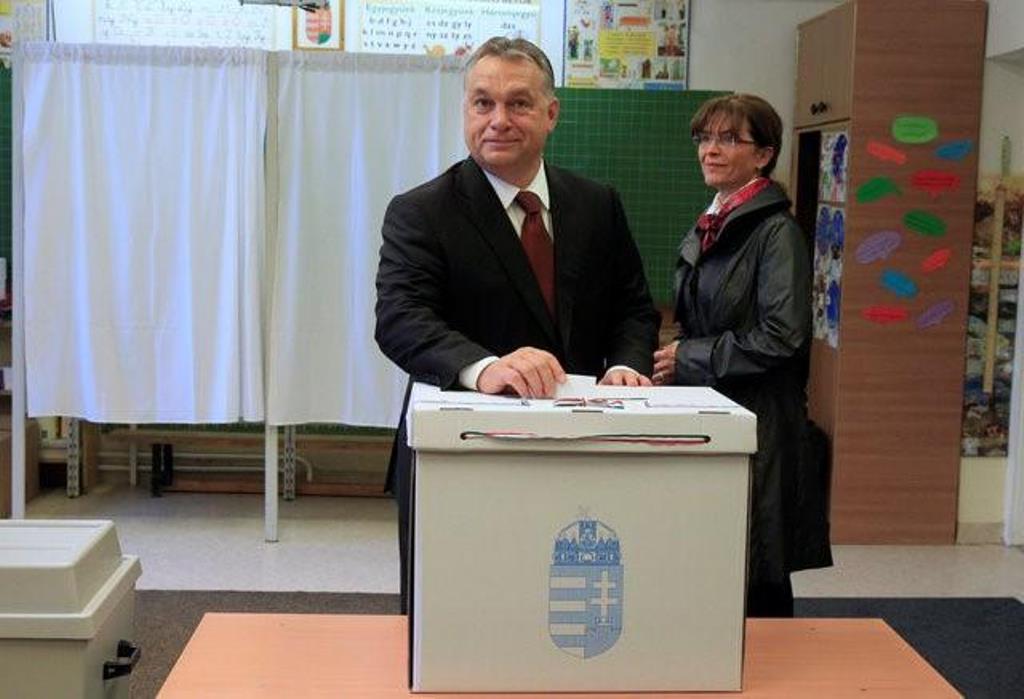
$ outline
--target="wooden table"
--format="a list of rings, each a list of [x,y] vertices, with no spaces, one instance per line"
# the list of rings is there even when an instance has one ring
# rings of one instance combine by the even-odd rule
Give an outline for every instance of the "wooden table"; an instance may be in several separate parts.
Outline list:
[[[407,628],[404,616],[251,614],[206,614],[171,672],[159,695],[161,699],[208,697],[274,697],[350,697],[362,699],[382,699],[396,697],[467,697],[529,699],[546,695],[533,694],[410,694],[407,688]],[[743,693],[641,694],[644,699],[667,697],[808,697],[819,698],[860,697],[955,697],[960,695],[881,619],[761,619],[747,621]],[[614,699],[637,695],[602,694],[600,699]],[[558,694],[559,699],[592,696],[580,694]]]

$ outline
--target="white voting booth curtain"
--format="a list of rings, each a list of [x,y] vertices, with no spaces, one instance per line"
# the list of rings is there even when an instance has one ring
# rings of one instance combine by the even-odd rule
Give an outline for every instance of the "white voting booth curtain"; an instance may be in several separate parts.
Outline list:
[[[64,415],[114,422],[229,422],[264,418],[260,293],[265,211],[264,142],[267,108],[267,53],[253,50],[37,44],[22,46],[16,109],[21,109],[24,217],[14,234],[23,235],[27,409],[28,415]]]
[[[68,415],[97,421],[199,423],[265,419],[270,424],[325,422],[370,425],[396,425],[406,377],[378,351],[373,338],[376,268],[384,210],[391,197],[437,175],[466,153],[461,134],[461,77],[458,61],[402,56],[260,52],[256,50],[27,44],[19,49],[21,136],[24,212],[15,234],[23,237],[27,414]],[[278,100],[269,105],[268,60],[277,64]],[[267,139],[268,108],[277,108],[277,139]],[[268,233],[264,220],[268,195],[278,211]]]
[[[338,422],[361,425],[396,425],[406,378],[379,352],[374,340],[375,278],[384,212],[391,197],[437,175],[466,153],[461,130],[462,81],[458,62],[419,57],[355,54],[279,53],[277,223],[268,343],[268,423]]]

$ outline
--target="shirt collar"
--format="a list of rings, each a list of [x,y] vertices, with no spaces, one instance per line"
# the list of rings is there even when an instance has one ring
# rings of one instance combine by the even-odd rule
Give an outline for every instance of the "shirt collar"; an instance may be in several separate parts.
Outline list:
[[[530,191],[537,195],[546,210],[550,210],[549,193],[544,164],[542,161],[537,173],[528,186],[524,188],[511,184],[499,178],[486,170],[483,171],[501,202],[503,208],[507,210],[511,205],[519,191],[523,189]]]
[[[705,213],[714,214],[718,212],[721,209],[722,205],[727,197],[722,197],[720,192],[715,194],[715,196],[711,204],[708,208]],[[733,192],[734,195],[762,177],[759,173],[741,187]]]

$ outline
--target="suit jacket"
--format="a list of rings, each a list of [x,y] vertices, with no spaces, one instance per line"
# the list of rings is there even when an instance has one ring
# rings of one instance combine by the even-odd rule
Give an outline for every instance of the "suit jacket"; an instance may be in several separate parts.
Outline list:
[[[525,345],[552,352],[567,371],[602,376],[606,367],[623,363],[643,373],[650,373],[659,317],[652,304],[640,258],[618,196],[612,189],[547,164],[555,252],[557,324],[551,319],[517,234],[485,174],[471,158],[456,164],[439,177],[392,200],[385,216],[377,282],[376,339],[383,352],[414,379],[447,388],[456,387],[459,370],[489,355],[501,356]]]
[[[501,356],[526,345],[552,352],[567,372],[602,376],[607,366],[626,365],[649,376],[660,318],[652,303],[639,254],[630,232],[619,197],[613,189],[546,164],[555,253],[557,324],[550,316],[518,236],[485,174],[472,159],[465,159],[431,181],[394,198],[386,211],[377,280],[376,339],[383,352],[412,378],[448,389],[457,387],[459,370],[489,355]],[[410,487],[411,453],[406,443],[404,407],[388,474],[388,487],[399,498],[400,517],[407,512]]]

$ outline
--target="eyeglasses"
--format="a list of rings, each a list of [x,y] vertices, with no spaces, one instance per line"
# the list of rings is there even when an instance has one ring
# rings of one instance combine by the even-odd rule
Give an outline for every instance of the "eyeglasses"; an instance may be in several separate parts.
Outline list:
[[[741,144],[751,144],[756,145],[755,141],[738,137],[735,133],[730,131],[717,135],[704,132],[693,135],[691,139],[695,146],[710,146],[713,142],[724,148],[734,148]]]

